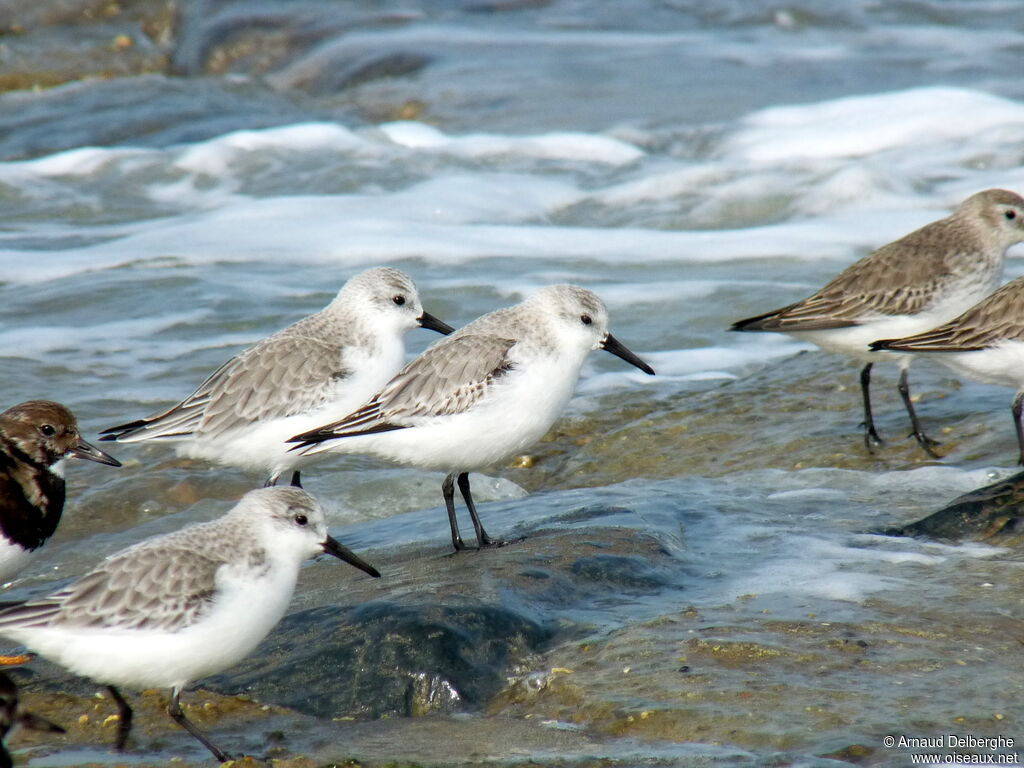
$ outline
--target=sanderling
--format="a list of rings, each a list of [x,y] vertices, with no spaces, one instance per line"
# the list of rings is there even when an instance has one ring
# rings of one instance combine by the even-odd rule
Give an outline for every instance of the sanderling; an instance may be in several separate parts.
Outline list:
[[[878,340],[871,344],[872,350],[889,350],[895,352],[925,353],[963,375],[983,382],[1013,387],[1019,390],[1011,404],[1019,450],[1019,463],[1024,465],[1024,429],[1021,418],[1024,401],[1024,276],[1008,283],[956,318],[928,331],[903,338]]]
[[[330,415],[355,409],[389,380],[405,362],[404,334],[416,325],[446,334],[454,329],[423,310],[415,284],[403,271],[384,267],[371,269],[351,278],[326,308],[264,339],[221,365],[187,399],[154,416],[102,430],[103,440],[134,442],[149,440],[177,441],[178,454],[269,474],[266,485],[274,485],[282,475],[293,471],[292,483],[298,486],[302,457],[288,451],[286,438],[323,423]]]
[[[32,400],[16,405],[0,414],[0,583],[10,579],[25,567],[36,552],[56,530],[62,515],[65,497],[64,461],[66,457],[81,458],[113,466],[121,466],[118,461],[81,438],[76,420],[72,412],[59,403],[43,400]]]
[[[911,336],[954,318],[994,290],[1000,281],[1007,248],[1024,240],[1024,198],[1011,191],[990,188],[964,200],[949,217],[930,224],[880,248],[847,268],[818,292],[800,302],[732,324],[730,331],[781,331],[827,350],[848,355],[865,362],[860,378],[864,410],[865,444],[869,450],[882,442],[874,426],[869,391],[871,368],[881,355],[871,353],[868,345],[879,338]],[[930,456],[937,456],[933,449],[938,443],[923,433],[909,393],[908,372],[911,356],[897,357],[901,370],[898,387],[918,442]]]
[[[533,444],[548,431],[571,397],[587,352],[601,348],[652,375],[655,371],[608,333],[608,313],[603,301],[591,291],[569,285],[545,287],[521,304],[486,314],[424,351],[360,408],[341,419],[292,438],[298,452],[307,455],[323,452],[364,453],[419,467],[449,472],[442,485],[455,550],[464,549],[454,511],[454,484],[456,479],[472,520],[480,547],[501,545],[483,530],[471,496],[468,472],[503,461]]]
[[[219,519],[151,538],[104,559],[94,570],[47,596],[0,608],[0,633],[78,674],[106,684],[120,711],[117,747],[122,748],[130,730],[132,711],[116,686],[172,688],[168,714],[223,762],[230,758],[183,715],[179,701],[181,691],[189,682],[225,669],[252,651],[287,611],[302,561],[322,552],[336,556],[377,578],[379,572],[328,535],[323,509],[314,497],[301,489],[287,486],[257,489],[246,494],[233,509]]]
[[[8,733],[17,725],[28,729],[56,733],[64,733],[66,729],[42,717],[24,710],[20,705],[17,687],[13,680],[5,672],[0,672],[0,768],[12,768],[13,762],[4,742]]]

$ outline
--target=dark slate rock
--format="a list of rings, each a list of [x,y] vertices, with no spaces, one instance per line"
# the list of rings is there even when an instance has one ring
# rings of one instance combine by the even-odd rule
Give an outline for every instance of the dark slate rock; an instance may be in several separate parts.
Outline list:
[[[910,524],[885,530],[883,534],[897,536],[918,536],[957,541],[966,539],[987,541],[1000,544],[1016,543],[1022,539],[1024,510],[1024,471],[1007,478],[975,490],[956,498],[948,505],[920,520]]]

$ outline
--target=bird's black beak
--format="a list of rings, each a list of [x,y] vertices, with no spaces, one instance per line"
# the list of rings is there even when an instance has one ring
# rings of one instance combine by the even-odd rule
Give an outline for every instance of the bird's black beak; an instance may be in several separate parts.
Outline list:
[[[108,454],[92,445],[84,440],[80,440],[76,447],[69,451],[67,455],[71,457],[85,459],[99,463],[116,467],[122,466],[120,462]]]
[[[455,329],[432,315],[424,311],[418,319],[419,325],[424,328],[435,331],[444,335],[452,333]]]
[[[601,345],[603,349],[631,364],[649,375],[655,375],[655,371],[646,363],[638,357],[609,333],[605,338]]]
[[[325,541],[321,545],[325,553],[338,558],[363,571],[373,577],[379,578],[380,574],[375,568],[363,560],[346,547],[328,535]]]

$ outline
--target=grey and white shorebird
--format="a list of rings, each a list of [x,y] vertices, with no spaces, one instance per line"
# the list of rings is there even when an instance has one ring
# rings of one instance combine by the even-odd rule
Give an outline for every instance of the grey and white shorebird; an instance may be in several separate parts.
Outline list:
[[[900,366],[899,391],[912,424],[912,433],[922,448],[934,458],[938,443],[923,433],[910,395],[908,374],[911,356],[872,352],[868,345],[878,339],[903,337],[926,331],[959,315],[994,290],[1000,282],[1007,248],[1024,240],[1024,198],[1011,191],[991,188],[968,197],[948,217],[932,223],[878,249],[853,264],[812,296],[784,307],[734,323],[729,330],[781,332],[812,343],[825,350],[845,354],[865,363],[860,375],[864,412],[864,440],[868,450],[883,443],[875,428],[870,399],[870,378],[873,364],[883,359],[896,360]]]
[[[454,506],[454,486],[457,481],[474,526],[480,548],[504,544],[490,537],[482,526],[471,495],[468,473],[503,461],[532,445],[549,430],[571,397],[586,355],[593,349],[606,350],[653,376],[654,370],[614,338],[608,330],[608,312],[602,300],[590,290],[570,285],[547,286],[520,304],[484,315],[424,351],[361,407],[342,418],[292,438],[298,452],[305,456],[326,452],[365,453],[407,465],[448,472],[442,486],[455,551],[467,548],[460,537]]]
[[[902,353],[923,354],[945,364],[956,372],[981,382],[1012,387],[1018,390],[1011,407],[1018,443],[1018,462],[1024,466],[1024,427],[1021,422],[1024,405],[1024,276],[1008,283],[959,316],[928,331],[903,338],[877,340],[871,344],[871,349]]]
[[[0,414],[0,583],[6,582],[26,567],[44,544],[55,532],[62,517],[66,493],[64,472],[67,458],[80,458],[112,466],[121,466],[118,461],[81,438],[76,418],[68,408],[56,402],[45,400],[32,400],[15,405]]]
[[[454,329],[423,310],[416,286],[408,275],[395,268],[377,267],[353,276],[326,308],[262,340],[222,364],[192,394],[174,406],[151,417],[104,429],[102,439],[123,442],[174,441],[178,454],[266,474],[266,485],[275,485],[281,476],[292,473],[291,484],[300,485],[299,467],[307,462],[303,457],[289,451],[285,441],[293,435],[323,423],[330,415],[355,409],[382,386],[401,368],[405,361],[404,334],[412,328],[423,327],[446,335]]]
[[[54,733],[63,733],[66,729],[40,716],[27,711],[20,705],[17,686],[10,676],[4,672],[0,672],[0,768],[13,768],[14,763],[5,743],[7,735],[16,727],[21,727],[33,730]]]
[[[179,695],[190,682],[225,669],[249,654],[286,613],[303,561],[320,553],[333,555],[377,578],[378,571],[328,535],[324,512],[318,501],[301,488],[283,486],[251,490],[223,517],[149,539],[110,556],[84,576],[49,595],[0,608],[0,633],[75,673],[106,684],[120,711],[116,747],[123,748],[131,727],[132,711],[117,686],[171,688],[168,714],[223,763],[230,758],[187,718],[180,707]]]

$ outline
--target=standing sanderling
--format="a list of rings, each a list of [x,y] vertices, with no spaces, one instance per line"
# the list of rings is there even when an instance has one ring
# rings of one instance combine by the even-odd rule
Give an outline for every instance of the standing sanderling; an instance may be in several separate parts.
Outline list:
[[[81,438],[76,420],[72,412],[59,403],[43,400],[32,400],[16,405],[0,414],[0,583],[8,580],[24,568],[36,552],[55,531],[61,519],[65,498],[64,461],[66,457],[81,458],[112,466],[121,466],[118,461]]]
[[[103,440],[134,442],[149,440],[179,441],[178,454],[269,474],[267,485],[274,485],[282,475],[293,471],[292,484],[298,485],[302,457],[288,451],[286,438],[323,423],[329,415],[355,409],[389,380],[405,363],[404,333],[417,325],[446,334],[454,329],[424,311],[414,282],[400,269],[372,268],[350,279],[326,308],[264,339],[221,365],[187,399],[154,416],[103,430]]]
[[[847,268],[817,293],[794,304],[732,324],[730,331],[778,331],[813,343],[826,350],[845,354],[865,362],[860,377],[864,409],[865,444],[869,450],[882,442],[874,426],[869,391],[871,368],[881,355],[871,353],[868,344],[880,338],[909,336],[931,328],[960,314],[995,289],[1000,281],[1006,250],[1013,244],[1024,241],[1024,198],[1008,190],[988,189],[965,199],[949,217],[932,223],[882,247]],[[913,434],[923,449],[934,458],[936,442],[923,433],[910,397],[908,375],[911,355],[899,356],[900,369],[899,390],[912,424]]]
[[[0,609],[0,633],[76,673],[106,684],[119,709],[118,749],[124,746],[131,726],[132,711],[115,686],[172,688],[168,714],[223,762],[230,758],[185,717],[179,702],[180,693],[189,682],[223,670],[250,653],[285,613],[303,561],[321,552],[331,554],[378,578],[379,572],[328,535],[324,512],[315,498],[298,487],[272,487],[250,491],[224,517],[151,538],[106,558],[94,570],[49,595]]]
[[[454,510],[454,484],[456,480],[467,506],[480,548],[504,543],[490,538],[481,525],[471,496],[468,472],[483,468],[509,458],[534,443],[547,432],[570,399],[587,353],[594,349],[604,349],[653,376],[655,371],[608,333],[608,311],[600,298],[590,291],[569,284],[545,287],[521,304],[486,314],[429,348],[409,364],[362,407],[339,420],[295,436],[296,450],[306,456],[323,452],[365,453],[413,466],[448,472],[442,486],[455,551],[464,549]]]
[[[1024,277],[1019,277],[1005,285],[960,316],[926,332],[897,339],[877,340],[870,345],[873,350],[887,350],[895,352],[925,353],[963,375],[983,382],[1013,387],[1018,390],[1011,406],[1018,443],[1020,464],[1024,465],[1024,429],[1021,418],[1024,405]]]

